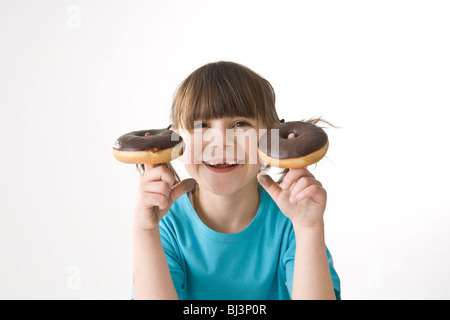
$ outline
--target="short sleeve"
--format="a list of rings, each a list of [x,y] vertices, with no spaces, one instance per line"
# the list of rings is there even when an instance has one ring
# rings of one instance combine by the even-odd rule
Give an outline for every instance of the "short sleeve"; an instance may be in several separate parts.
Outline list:
[[[295,234],[293,229],[291,229],[289,235],[286,251],[284,253],[283,257],[283,261],[282,261],[285,269],[286,279],[286,280],[285,284],[287,288],[289,293],[289,297],[292,298],[292,287],[294,270],[295,254],[295,249],[296,245],[295,238]]]
[[[183,260],[178,246],[172,232],[170,230],[166,224],[160,222],[160,230],[161,240],[172,279],[175,288],[179,299],[182,299],[184,291],[185,275],[183,265]]]
[[[295,236],[293,230],[289,234],[289,243],[284,255],[283,259],[283,263],[285,267],[286,279],[285,283],[288,290],[290,298],[292,298],[292,287],[294,270],[295,254]],[[332,256],[327,247],[326,246],[326,251],[334,290],[337,301],[341,299],[340,279],[334,267],[333,262]]]
[[[328,261],[331,276],[334,290],[336,297],[337,300],[341,300],[341,296],[340,279],[334,267],[332,256],[327,247],[326,248],[326,249]]]

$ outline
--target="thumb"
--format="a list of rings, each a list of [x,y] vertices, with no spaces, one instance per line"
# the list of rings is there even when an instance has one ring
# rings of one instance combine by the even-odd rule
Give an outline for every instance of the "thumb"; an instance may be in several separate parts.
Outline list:
[[[196,187],[197,183],[195,179],[190,178],[182,181],[178,183],[174,186],[173,187],[170,193],[170,200],[171,198],[173,202],[174,201],[180,197],[182,195],[192,190]]]
[[[271,197],[276,202],[282,190],[272,178],[268,175],[264,173],[260,173],[256,176],[259,182],[264,188]]]

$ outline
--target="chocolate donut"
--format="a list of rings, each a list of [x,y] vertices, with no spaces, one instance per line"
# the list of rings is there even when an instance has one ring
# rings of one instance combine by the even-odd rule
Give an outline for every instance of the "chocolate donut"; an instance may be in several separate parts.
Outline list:
[[[324,130],[313,123],[300,121],[282,123],[272,129],[267,131],[259,140],[258,152],[261,159],[269,165],[284,168],[302,168],[317,162],[326,154],[329,144],[328,137]],[[288,135],[293,133],[296,137],[288,139]],[[278,148],[274,144],[278,141]]]
[[[122,135],[117,139],[113,148],[113,154],[116,159],[123,163],[136,164],[158,164],[168,162],[178,157],[183,153],[184,143],[181,137],[176,133],[168,129],[156,129],[135,131]]]

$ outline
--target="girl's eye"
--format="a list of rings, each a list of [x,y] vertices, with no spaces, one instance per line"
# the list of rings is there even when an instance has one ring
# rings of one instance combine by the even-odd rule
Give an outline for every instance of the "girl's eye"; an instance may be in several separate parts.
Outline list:
[[[195,121],[194,124],[194,129],[198,129],[205,128],[209,125],[208,124],[202,121]]]
[[[237,127],[243,127],[251,125],[244,121],[239,121],[237,122],[236,122],[234,126]]]

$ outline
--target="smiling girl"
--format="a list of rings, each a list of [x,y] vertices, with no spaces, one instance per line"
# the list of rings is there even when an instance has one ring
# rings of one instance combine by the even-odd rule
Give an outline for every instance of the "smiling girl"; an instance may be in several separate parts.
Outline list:
[[[133,225],[134,271],[134,299],[340,299],[340,281],[325,243],[323,214],[326,206],[326,190],[306,168],[289,170],[280,185],[261,171],[265,166],[256,158],[257,142],[261,132],[280,123],[275,107],[275,94],[270,83],[246,67],[232,62],[217,62],[208,64],[196,70],[184,80],[175,94],[171,112],[172,127],[183,139],[186,145],[181,161],[192,178],[180,181],[170,165],[161,166],[145,165],[139,185]]]

